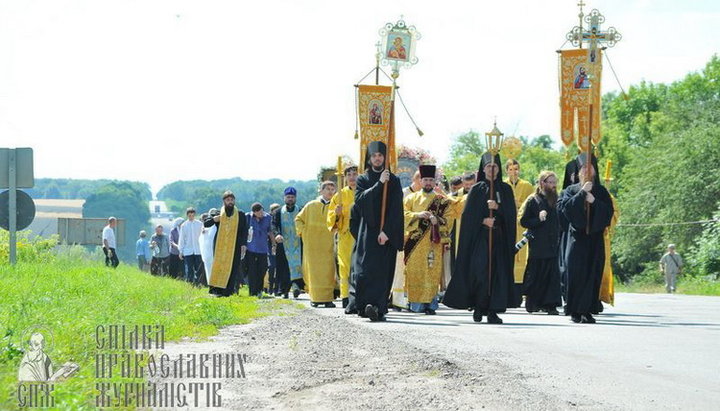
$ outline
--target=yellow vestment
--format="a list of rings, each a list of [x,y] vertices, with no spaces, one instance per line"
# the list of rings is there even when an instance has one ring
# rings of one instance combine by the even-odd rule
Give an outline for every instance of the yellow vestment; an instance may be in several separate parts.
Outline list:
[[[337,254],[340,284],[340,294],[341,298],[349,298],[349,278],[351,266],[351,258],[355,240],[352,236],[349,230],[350,224],[350,214],[355,198],[355,191],[351,188],[346,186],[339,192],[335,194],[331,200],[327,216],[327,228],[332,232],[337,230],[338,240]],[[338,205],[342,205],[342,211],[341,215],[337,215],[335,211]]]
[[[614,282],[611,261],[611,240],[614,233],[614,229],[617,223],[620,214],[615,197],[610,195],[614,212],[611,221],[610,226],[605,229],[604,235],[605,257],[605,261],[601,286],[600,291],[600,301],[613,305],[614,305]]]
[[[436,243],[431,240],[431,229],[429,228],[421,232],[419,214],[424,211],[433,211],[428,209],[438,195],[433,192],[427,193],[420,191],[409,195],[404,199],[406,247],[405,252],[405,289],[407,293],[407,301],[414,303],[430,303],[438,293],[443,269],[443,254],[445,250],[445,245],[450,243],[449,233],[452,228],[452,221],[462,214],[465,203],[464,198],[444,198],[439,201],[445,203],[444,210],[432,213],[438,218],[440,242]],[[410,251],[406,246],[413,242],[416,243]]]
[[[519,178],[516,184],[511,183],[508,178],[504,181],[512,188],[516,206],[517,215],[520,216],[520,210],[529,196],[533,194],[534,190],[533,186],[527,181]],[[528,253],[528,247],[523,247],[520,251],[515,254],[514,271],[514,281],[517,285],[523,283],[525,268],[526,268]],[[520,218],[517,218],[516,231],[516,242],[520,241],[525,228],[520,225]]]
[[[334,298],[335,276],[334,243],[333,235],[327,228],[327,217],[330,203],[325,204],[318,198],[306,204],[295,218],[295,227],[298,236],[302,238],[303,244],[302,266],[303,276],[311,298],[311,302],[318,303],[332,302]]]

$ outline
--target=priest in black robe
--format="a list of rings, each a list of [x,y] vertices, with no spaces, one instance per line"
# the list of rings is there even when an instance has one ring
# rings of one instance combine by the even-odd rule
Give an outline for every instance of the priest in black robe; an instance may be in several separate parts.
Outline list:
[[[528,259],[524,275],[523,292],[526,296],[525,308],[529,312],[545,311],[550,315],[558,315],[557,307],[562,305],[560,275],[558,260],[559,226],[557,208],[557,177],[553,171],[542,171],[539,176],[537,189],[535,193],[527,199],[520,217],[520,224],[527,229],[530,235]]]
[[[230,191],[226,191],[223,195],[223,206],[221,215],[207,218],[203,222],[205,227],[217,226],[217,234],[214,239],[214,260],[209,292],[214,295],[225,297],[237,293],[242,273],[242,260],[246,252],[248,229],[245,213],[235,206],[235,195]],[[230,225],[231,219],[235,220],[231,228],[222,226],[223,222]],[[224,234],[227,229],[232,231],[227,235],[234,236],[233,241]]]
[[[359,315],[368,318],[372,321],[384,321],[387,310],[389,294],[391,289],[398,251],[403,249],[404,229],[403,196],[400,180],[386,167],[387,148],[385,144],[375,140],[368,145],[365,161],[365,173],[358,177],[355,198],[355,211],[359,222],[352,260],[352,269],[355,282],[355,303]],[[387,184],[387,193],[384,224],[381,228],[381,213],[383,198],[384,184]]]
[[[558,214],[559,230],[558,267],[559,265],[561,284],[561,291],[563,300],[567,302],[567,272],[565,250],[566,252],[569,233],[569,223],[565,217],[561,214]],[[573,159],[567,163],[565,167],[562,190],[564,190],[569,186],[578,183],[578,168],[576,159]],[[565,309],[564,315],[568,315],[568,313]]]
[[[459,309],[474,308],[473,317],[474,321],[481,322],[483,316],[487,316],[488,323],[501,324],[502,321],[497,314],[505,311],[513,296],[514,272],[514,247],[516,232],[516,209],[512,188],[502,180],[500,155],[493,156],[489,153],[484,153],[482,158],[478,175],[478,181],[470,190],[462,217],[456,261],[452,276],[442,302],[449,307]],[[490,275],[488,274],[489,246],[490,235],[492,235],[492,262]],[[495,196],[490,197],[490,181],[493,181]],[[490,218],[490,208],[494,209],[494,216]]]
[[[558,201],[558,211],[568,223],[568,233],[565,254],[565,264],[567,272],[566,295],[566,313],[570,314],[573,322],[594,323],[595,321],[591,314],[597,306],[604,267],[605,252],[604,247],[604,231],[610,224],[613,214],[612,202],[609,193],[600,183],[597,173],[596,161],[593,156],[592,162],[588,163],[587,155],[581,153],[576,159],[578,167],[578,183],[570,185],[562,192]],[[590,211],[588,220],[587,211],[588,206]]]

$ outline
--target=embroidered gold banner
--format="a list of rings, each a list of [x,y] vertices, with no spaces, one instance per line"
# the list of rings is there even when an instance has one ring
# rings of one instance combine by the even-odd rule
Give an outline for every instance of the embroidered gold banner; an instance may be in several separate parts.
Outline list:
[[[369,143],[373,141],[382,141],[388,148],[388,156],[387,163],[392,171],[395,172],[397,164],[397,159],[394,132],[389,133],[390,125],[394,120],[391,116],[391,111],[392,103],[391,99],[392,87],[388,86],[372,85],[358,85],[358,111],[360,127],[360,152],[359,173],[364,172],[366,150]]]
[[[592,85],[588,75],[590,71],[588,60],[588,49],[583,49],[561,50],[560,86],[561,92],[560,102],[561,118],[561,139],[567,147],[575,140],[582,151],[587,151],[587,142],[589,119],[589,106],[592,101],[593,109],[592,140],[595,145],[602,139],[600,126],[601,120],[601,80],[602,69],[601,50],[597,49],[594,78],[598,79]]]

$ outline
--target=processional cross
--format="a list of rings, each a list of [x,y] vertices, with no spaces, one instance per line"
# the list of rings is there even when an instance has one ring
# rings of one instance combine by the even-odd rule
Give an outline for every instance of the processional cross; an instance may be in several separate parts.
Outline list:
[[[612,48],[622,37],[618,31],[613,27],[609,27],[606,32],[601,30],[600,24],[604,23],[605,18],[597,9],[593,9],[588,15],[584,15],[582,8],[585,4],[582,0],[577,4],[580,8],[579,19],[579,26],[576,26],[566,35],[566,39],[581,49],[584,42],[588,45],[587,54],[587,67],[586,72],[589,82],[590,87],[599,87],[599,81],[596,82],[598,48],[601,44]],[[586,153],[587,158],[586,177],[590,176],[590,170],[592,146],[593,104],[592,92],[589,90],[588,136],[579,136],[579,148]],[[586,208],[587,210],[587,216],[586,233],[589,234],[590,226],[590,204],[588,203]],[[586,30],[583,26],[583,20],[588,25]]]

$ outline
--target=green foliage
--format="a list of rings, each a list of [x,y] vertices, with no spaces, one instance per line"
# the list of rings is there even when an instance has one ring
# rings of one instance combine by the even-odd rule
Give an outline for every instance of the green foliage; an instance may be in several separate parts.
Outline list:
[[[283,193],[286,187],[291,186],[295,187],[298,192],[297,202],[301,206],[317,197],[319,183],[315,181],[283,181],[278,179],[264,180],[244,180],[240,178],[233,179],[180,181],[174,182],[163,187],[157,194],[158,199],[165,201],[170,210],[184,214],[185,209],[190,206],[195,207],[199,213],[205,212],[213,207],[218,208],[222,205],[221,195],[226,190],[231,190],[235,194],[238,207],[245,211],[249,211],[251,206],[255,202],[260,202],[267,211],[272,203],[283,204]]]
[[[51,260],[54,256],[53,249],[58,243],[58,236],[54,235],[49,238],[43,238],[35,235],[28,231],[19,231],[16,236],[17,240],[17,262],[46,262]],[[0,230],[0,265],[9,263],[9,232],[4,230]]]
[[[152,194],[148,183],[125,181],[120,181],[104,179],[97,180],[75,179],[61,179],[39,178],[35,180],[35,187],[30,189],[24,189],[32,198],[57,199],[85,199],[94,193],[100,188],[110,183],[126,183],[132,186],[135,190],[141,194],[142,198],[148,201],[152,199]]]
[[[564,170],[565,161],[563,152],[553,149],[550,136],[543,135],[533,139],[525,137],[519,137],[523,142],[523,150],[517,159],[521,166],[520,176],[534,184],[541,170],[552,170],[559,171]],[[449,161],[443,165],[443,169],[449,177],[462,175],[468,172],[474,172],[478,170],[481,155],[485,150],[485,146],[481,144],[479,132],[470,131],[456,137],[451,147]],[[560,173],[559,178],[563,178]]]
[[[90,409],[94,407],[95,383],[95,330],[98,325],[159,325],[164,327],[166,341],[177,341],[184,337],[203,338],[217,333],[219,326],[244,323],[259,316],[257,300],[246,296],[235,296],[227,298],[211,298],[205,289],[197,289],[181,281],[146,274],[131,266],[122,265],[115,270],[104,267],[101,263],[59,256],[57,260],[49,263],[20,263],[15,268],[0,264],[0,335],[4,336],[0,342],[0,409],[17,409],[17,372],[25,344],[23,338],[25,331],[38,326],[52,334],[53,348],[49,355],[55,365],[71,360],[80,366],[79,373],[66,381],[55,385],[56,408],[61,409]],[[122,379],[118,376],[101,382],[142,382],[138,380]]]
[[[720,279],[720,206],[713,217],[715,221],[704,224],[704,229],[701,235],[692,248],[687,259],[690,265],[696,268],[696,275],[704,276],[716,279]]]
[[[101,187],[93,194],[88,197],[83,206],[83,218],[106,218],[113,216],[126,220],[125,246],[118,246],[118,256],[126,261],[135,261],[135,241],[137,233],[141,230],[148,228],[150,217],[147,201],[141,192],[137,191],[137,186],[124,182],[112,182]]]
[[[627,147],[620,168],[618,201],[622,216],[621,223],[666,223],[708,220],[717,209],[717,200],[720,195],[720,145],[716,144],[720,136],[720,59],[713,57],[702,73],[693,73],[669,86],[645,87],[639,98],[647,99],[648,90],[654,90],[662,96],[659,105],[649,105],[657,111],[648,114],[624,115],[622,110],[609,110],[608,122],[628,133],[615,135],[616,147]],[[658,260],[668,242],[676,243],[680,253],[695,249],[703,230],[701,225],[667,225],[648,227],[618,226],[612,249],[621,271],[631,276],[641,273],[645,262]],[[690,263],[685,272],[694,273],[699,268]]]

